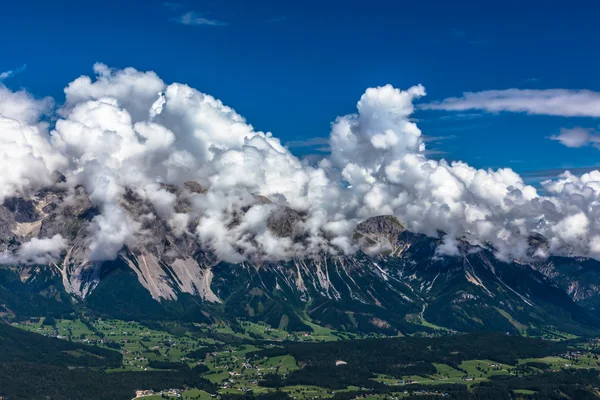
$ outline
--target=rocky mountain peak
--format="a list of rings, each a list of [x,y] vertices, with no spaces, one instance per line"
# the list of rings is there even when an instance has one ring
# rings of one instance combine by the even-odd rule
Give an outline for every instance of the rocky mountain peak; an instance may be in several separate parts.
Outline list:
[[[369,253],[378,252],[391,252],[395,250],[399,244],[398,239],[399,235],[405,230],[403,226],[396,217],[389,215],[382,215],[369,218],[358,224],[355,229],[353,237],[365,251]]]
[[[200,194],[207,192],[207,189],[205,188],[199,183],[195,181],[188,181],[184,183],[185,188],[187,188],[191,193],[195,193]]]
[[[302,221],[302,215],[297,211],[289,207],[285,206],[283,207],[279,207],[267,218],[267,227],[275,234],[280,237],[287,237],[294,238],[296,235],[296,225]]]

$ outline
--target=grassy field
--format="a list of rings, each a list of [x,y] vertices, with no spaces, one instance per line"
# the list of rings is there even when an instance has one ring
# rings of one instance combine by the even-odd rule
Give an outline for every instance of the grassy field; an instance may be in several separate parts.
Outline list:
[[[187,397],[196,399],[201,400],[209,400],[212,398],[210,394],[204,391],[196,389],[191,389],[186,391],[182,394],[184,398]]]
[[[518,389],[513,391],[518,394],[522,394],[529,395],[537,393],[535,392],[537,391],[522,389]]]
[[[562,368],[596,368],[600,367],[600,360],[597,359],[591,354],[582,353],[569,359],[560,357],[555,357],[533,358],[523,359],[519,360],[519,364],[524,364],[530,362],[542,362],[550,365],[552,370],[558,370]]]
[[[400,379],[394,377],[383,375],[378,375],[374,380],[386,384],[390,386],[414,383],[435,385],[436,384],[464,384],[468,386],[487,380],[494,375],[505,374],[509,374],[509,369],[514,367],[487,360],[471,360],[463,362],[459,366],[460,370],[445,364],[434,363],[437,370],[436,374],[428,376],[405,376]]]
[[[488,360],[469,360],[461,363],[459,367],[467,372],[468,376],[476,378],[488,378],[494,375],[505,375],[509,373],[508,370],[513,367],[509,365],[500,363]]]

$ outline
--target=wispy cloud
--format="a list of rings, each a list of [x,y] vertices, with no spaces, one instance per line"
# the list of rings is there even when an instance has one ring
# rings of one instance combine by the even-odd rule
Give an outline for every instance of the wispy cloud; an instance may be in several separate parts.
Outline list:
[[[456,135],[449,135],[437,136],[433,136],[423,135],[423,137],[422,138],[425,143],[432,142],[439,142],[445,140],[452,139],[456,138]]]
[[[539,181],[556,178],[565,172],[568,171],[577,176],[596,170],[600,170],[600,165],[594,165],[596,166],[576,167],[561,167],[555,168],[523,171],[519,174],[527,181],[535,180]]]
[[[303,140],[296,140],[287,142],[286,145],[289,147],[311,147],[319,145],[326,145],[329,143],[329,139],[326,137],[313,137]]]
[[[6,71],[0,73],[0,81],[7,79],[17,74],[22,72],[26,69],[26,65],[25,64],[15,69]]]
[[[457,113],[433,116],[428,116],[427,121],[437,120],[442,121],[460,121],[473,120],[481,118],[488,115],[482,112],[457,112]],[[414,119],[413,123],[414,122],[420,122],[425,121],[420,119]]]
[[[310,148],[315,151],[320,152],[330,152],[331,148],[329,144],[329,139],[325,137],[312,137],[314,138],[309,138],[305,140],[296,140],[287,142],[286,145],[289,148]]]
[[[437,159],[443,158],[444,157],[451,153],[449,152],[444,150],[434,149],[427,149],[423,151],[420,153],[430,158]]]
[[[525,89],[513,89],[503,90],[490,90],[478,92],[466,92],[460,97],[454,97],[435,102],[420,105],[420,109],[426,109],[452,111],[481,110],[489,112],[521,112],[530,114],[575,117],[600,117],[600,93],[588,90],[552,89],[543,90]]]
[[[426,149],[420,153],[434,159],[439,159],[451,153],[445,150],[440,150],[431,146],[440,145],[442,141],[450,140],[456,138],[456,135],[443,135],[435,136],[423,135],[422,138],[423,142],[428,144]]]
[[[207,18],[204,14],[199,13],[191,11],[173,19],[173,21],[180,23],[184,25],[195,26],[225,26],[229,25],[228,23],[214,19]]]

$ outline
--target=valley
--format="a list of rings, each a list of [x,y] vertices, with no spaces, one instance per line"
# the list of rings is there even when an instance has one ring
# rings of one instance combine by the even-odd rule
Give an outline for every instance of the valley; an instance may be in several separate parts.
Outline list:
[[[167,398],[237,400],[350,400],[354,399],[391,400],[400,398],[505,399],[583,398],[597,395],[600,384],[597,338],[600,332],[594,281],[600,262],[590,259],[549,258],[507,262],[497,258],[493,248],[461,242],[456,255],[438,255],[443,239],[407,231],[393,215],[371,217],[357,225],[353,239],[358,250],[349,256],[320,254],[310,258],[232,263],[220,260],[189,237],[176,234],[160,219],[146,221],[154,244],[124,247],[113,261],[88,262],[79,243],[86,241],[90,222],[96,212],[83,193],[78,208],[48,208],[43,215],[31,215],[30,220],[41,218],[41,228],[71,236],[74,244],[59,262],[48,264],[19,264],[0,267],[0,320],[7,336],[19,339],[11,357],[0,356],[0,396],[18,400],[48,396],[56,400],[157,399]],[[273,232],[282,232],[301,216],[287,208],[270,221]],[[20,212],[61,193],[49,193],[42,199],[23,200],[18,209],[1,208],[9,226]],[[121,204],[138,217],[151,208],[132,193]],[[165,187],[184,204],[198,192],[191,193],[185,188]],[[20,231],[12,231],[0,238],[7,245],[19,240]],[[533,253],[546,245],[540,237],[528,244]],[[36,359],[30,350],[41,346],[50,348]],[[39,377],[35,384],[22,389],[34,377]]]
[[[436,336],[387,338],[380,335],[350,335],[324,328],[302,333],[293,333],[248,321],[237,321],[233,325],[224,321],[214,324],[187,324],[167,322],[156,323],[151,327],[138,322],[81,315],[78,319],[35,318],[12,323],[13,327],[55,340],[74,344],[91,345],[120,353],[122,358],[119,366],[101,367],[102,373],[117,377],[125,374],[172,373],[193,374],[205,380],[199,388],[185,382],[179,386],[158,388],[136,387],[137,396],[150,400],[166,398],[199,399],[280,396],[303,400],[367,398],[386,399],[432,396],[461,399],[470,398],[491,385],[506,385],[505,380],[518,380],[502,387],[516,398],[535,397],[557,383],[547,376],[593,372],[600,367],[600,343],[594,339],[540,340],[502,334],[451,334],[445,329]],[[600,383],[593,380],[584,390],[593,391]]]

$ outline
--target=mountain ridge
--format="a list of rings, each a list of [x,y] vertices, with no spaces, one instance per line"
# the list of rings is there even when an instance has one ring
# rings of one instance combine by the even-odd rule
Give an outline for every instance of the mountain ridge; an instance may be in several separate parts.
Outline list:
[[[204,320],[225,315],[257,321],[292,330],[308,330],[307,320],[339,330],[393,334],[408,334],[412,332],[500,330],[524,334],[541,334],[552,330],[586,335],[600,328],[597,306],[600,302],[600,265],[596,260],[555,257],[534,260],[530,263],[501,261],[488,249],[459,242],[457,255],[442,255],[438,250],[445,240],[410,232],[393,216],[383,215],[368,218],[358,224],[353,237],[357,251],[350,255],[321,254],[311,258],[293,258],[287,261],[251,260],[234,263],[220,261],[191,235],[181,232],[159,217],[148,218],[149,213],[160,214],[131,190],[124,195],[121,205],[135,221],[140,221],[147,240],[123,248],[114,261],[89,261],[86,245],[90,222],[99,214],[82,188],[70,193],[59,188],[46,190],[31,198],[10,198],[0,208],[3,229],[0,233],[0,245],[6,250],[17,248],[21,241],[60,235],[69,243],[57,262],[18,264],[13,267],[22,283],[45,296],[49,293],[61,293],[63,304],[70,301],[108,313],[120,312],[101,298],[112,298],[116,304],[139,301],[166,319],[171,314]],[[285,206],[277,206],[268,219],[269,228],[280,237],[304,240],[295,234],[295,226],[302,221],[302,213]],[[198,182],[186,182],[183,186],[164,185],[165,189],[177,196],[176,208],[184,212],[195,194],[205,192]],[[118,295],[125,299],[117,299],[110,291],[118,292],[117,274],[139,298],[128,298],[127,289]],[[535,237],[528,243],[533,253],[545,244],[543,238]],[[598,277],[599,286],[583,282],[579,275]],[[35,286],[41,281],[52,282],[52,292]],[[255,202],[271,204],[269,199],[256,195]]]

